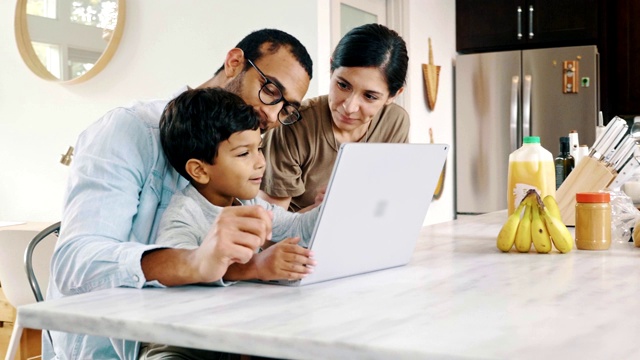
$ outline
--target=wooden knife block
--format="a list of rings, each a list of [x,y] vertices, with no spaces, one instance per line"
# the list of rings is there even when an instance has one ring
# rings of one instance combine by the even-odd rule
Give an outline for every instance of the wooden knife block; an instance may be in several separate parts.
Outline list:
[[[575,206],[576,202],[575,195],[579,192],[597,192],[606,188],[616,175],[615,171],[610,169],[601,162],[591,157],[584,157],[564,181],[556,192],[556,199],[564,224],[568,226],[575,226]]]

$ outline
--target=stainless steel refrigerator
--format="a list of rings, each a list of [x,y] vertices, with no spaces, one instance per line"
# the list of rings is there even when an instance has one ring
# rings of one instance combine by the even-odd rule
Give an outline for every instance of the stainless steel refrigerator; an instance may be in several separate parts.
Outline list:
[[[598,55],[596,46],[554,48],[457,55],[455,67],[455,126],[456,214],[477,214],[506,209],[508,158],[509,154],[522,145],[523,136],[540,136],[542,146],[556,156],[559,152],[559,137],[568,135],[571,130],[577,130],[580,144],[593,145],[599,108]]]

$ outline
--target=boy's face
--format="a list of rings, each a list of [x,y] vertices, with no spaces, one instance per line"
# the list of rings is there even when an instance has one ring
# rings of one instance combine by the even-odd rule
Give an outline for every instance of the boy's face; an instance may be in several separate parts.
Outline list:
[[[210,177],[209,182],[200,189],[201,193],[213,204],[219,206],[230,206],[235,198],[243,200],[252,199],[257,196],[265,169],[265,159],[262,152],[260,129],[243,131],[232,134],[229,139],[219,144],[218,152],[213,164],[204,164]]]

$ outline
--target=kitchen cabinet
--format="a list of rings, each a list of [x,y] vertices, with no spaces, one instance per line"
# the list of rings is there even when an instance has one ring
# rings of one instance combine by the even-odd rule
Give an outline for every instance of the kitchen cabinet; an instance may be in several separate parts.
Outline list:
[[[600,56],[600,107],[604,116],[605,124],[615,116],[619,116],[631,123],[634,116],[640,116],[640,20],[640,1],[635,0],[456,0],[456,29],[457,49],[459,53],[468,53],[584,45],[597,45]],[[533,22],[529,21],[528,8],[533,5]],[[522,11],[521,22],[519,28],[517,13],[518,6]],[[533,37],[529,40],[528,29],[532,23]],[[518,29],[522,32],[522,38],[518,39]]]
[[[465,53],[563,46],[591,45],[596,43],[598,36],[598,0],[490,0],[486,1],[468,0],[456,0],[456,45],[458,53]]]
[[[635,116],[640,116],[640,1],[633,0],[606,1],[605,16],[606,25],[604,27],[601,40],[598,45],[601,53],[601,103],[605,118],[610,119],[614,116],[620,116],[630,121]]]

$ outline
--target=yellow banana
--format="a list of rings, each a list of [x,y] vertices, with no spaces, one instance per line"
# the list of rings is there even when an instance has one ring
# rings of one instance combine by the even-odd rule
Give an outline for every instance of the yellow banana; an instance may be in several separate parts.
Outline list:
[[[517,230],[515,237],[515,245],[516,249],[520,252],[529,252],[532,244],[531,223],[531,203],[529,198],[527,198],[523,201],[526,203],[525,207],[525,211],[523,216],[518,225]]]
[[[515,240],[516,234],[520,220],[522,210],[525,205],[523,200],[518,207],[508,218],[501,229],[497,237],[497,248],[504,252],[509,252],[513,246]]]
[[[574,241],[571,234],[563,222],[559,219],[554,217],[546,207],[544,207],[541,212],[541,217],[543,220],[555,246],[561,253],[566,253],[572,250]]]
[[[548,231],[540,215],[540,207],[536,201],[532,206],[531,235],[532,241],[535,248],[538,253],[549,253],[552,249],[551,239]]]
[[[562,220],[562,219],[559,208],[557,202],[553,196],[552,195],[548,195],[544,197],[543,202],[545,206],[549,211],[551,215],[557,219]]]

